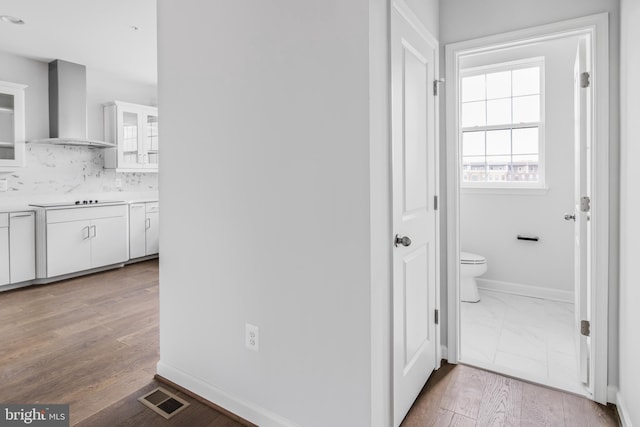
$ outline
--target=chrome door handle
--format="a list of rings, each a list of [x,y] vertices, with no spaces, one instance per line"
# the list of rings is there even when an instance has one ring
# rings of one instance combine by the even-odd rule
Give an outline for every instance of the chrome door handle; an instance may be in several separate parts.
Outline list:
[[[564,214],[564,219],[568,221],[571,220],[576,221],[576,215],[574,214]]]
[[[95,238],[97,236],[97,232],[95,224],[94,226],[91,227],[91,228],[93,231],[93,236],[92,234],[91,238]]]
[[[146,230],[150,229],[151,225],[151,220],[150,218],[146,218],[145,225],[146,225],[145,228]]]
[[[88,226],[84,227],[83,227],[82,231],[84,236],[84,232],[86,229],[86,236],[83,237],[83,240],[90,238],[90,227]]]
[[[397,234],[396,235],[394,241],[394,246],[398,247],[400,245],[407,247],[411,245],[411,239],[407,236],[401,236]]]

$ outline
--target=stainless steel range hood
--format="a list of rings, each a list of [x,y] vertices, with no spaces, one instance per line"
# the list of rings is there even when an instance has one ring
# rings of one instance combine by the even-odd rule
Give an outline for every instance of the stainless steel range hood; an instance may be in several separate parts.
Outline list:
[[[50,138],[31,140],[27,143],[46,143],[60,145],[85,146],[95,148],[106,148],[115,147],[115,144],[103,141],[91,140],[87,137],[86,82],[86,66],[60,60],[55,60],[49,63],[49,118]]]

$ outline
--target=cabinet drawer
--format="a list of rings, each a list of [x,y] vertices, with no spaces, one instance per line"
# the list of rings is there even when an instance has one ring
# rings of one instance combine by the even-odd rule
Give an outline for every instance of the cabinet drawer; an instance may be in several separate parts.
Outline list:
[[[100,218],[119,217],[127,215],[127,205],[118,205],[114,206],[86,207],[69,209],[51,210],[46,210],[46,220],[47,224],[74,221],[87,220]]]
[[[0,227],[8,227],[9,223],[9,214],[7,213],[0,213]]]
[[[146,212],[148,213],[155,212],[159,212],[159,203],[157,202],[147,202],[146,205]]]

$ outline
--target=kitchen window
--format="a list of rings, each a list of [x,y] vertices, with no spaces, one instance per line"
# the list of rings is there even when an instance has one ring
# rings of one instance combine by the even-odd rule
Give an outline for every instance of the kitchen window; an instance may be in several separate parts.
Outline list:
[[[526,60],[463,70],[460,75],[460,102],[461,186],[468,188],[544,188],[544,58],[535,58]]]

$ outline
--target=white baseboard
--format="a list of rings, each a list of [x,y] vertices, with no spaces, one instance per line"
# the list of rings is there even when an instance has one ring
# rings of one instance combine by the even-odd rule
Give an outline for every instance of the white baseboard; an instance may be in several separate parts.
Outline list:
[[[184,372],[158,361],[157,368],[157,374],[198,395],[244,419],[262,427],[300,427],[299,425],[266,409],[237,397],[230,394]]]
[[[621,423],[622,427],[633,427],[630,416],[627,409],[625,402],[622,395],[619,389],[616,394],[616,405],[618,413]]]
[[[512,294],[544,299],[572,303],[574,303],[574,295],[572,291],[567,291],[514,283],[480,278],[476,279],[479,289]]]

